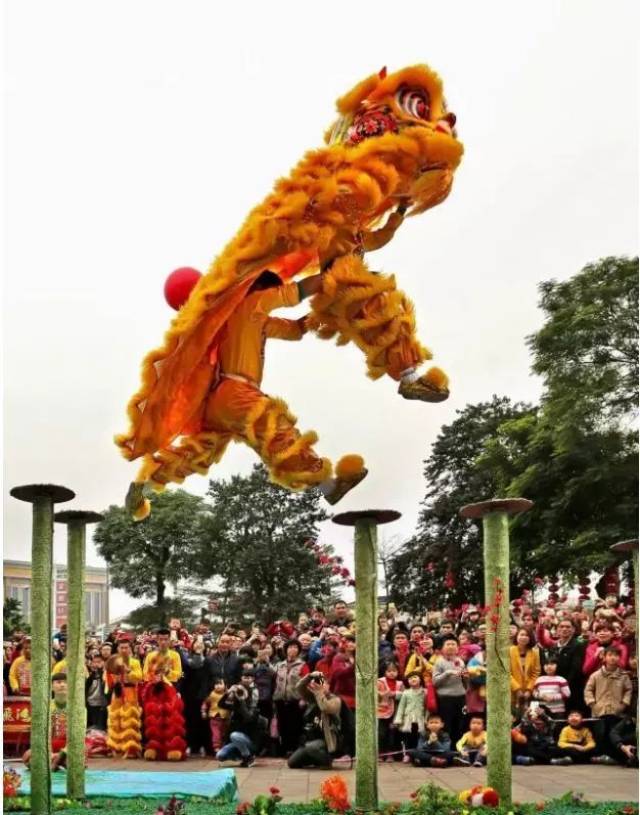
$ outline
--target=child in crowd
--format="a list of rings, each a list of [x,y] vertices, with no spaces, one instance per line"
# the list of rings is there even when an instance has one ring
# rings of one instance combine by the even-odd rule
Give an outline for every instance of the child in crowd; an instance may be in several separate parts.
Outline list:
[[[444,725],[441,715],[432,712],[426,719],[426,733],[420,736],[416,749],[409,751],[410,758],[416,766],[445,767],[449,765],[454,754],[451,749],[451,740],[449,736],[444,730]]]
[[[632,685],[628,674],[620,668],[621,655],[618,646],[611,646],[604,649],[603,665],[590,676],[587,682],[584,695],[585,701],[590,707],[592,716],[597,719],[594,729],[599,753],[604,754],[599,756],[598,763],[614,763],[614,759],[610,755],[608,761],[605,754],[613,752],[609,736],[610,732],[620,720],[631,702],[632,692]]]
[[[446,731],[450,734],[452,741],[456,741],[462,736],[463,710],[466,700],[466,684],[468,677],[468,673],[465,663],[458,655],[458,643],[454,636],[448,634],[443,637],[441,655],[434,664],[432,675],[437,697],[438,710],[443,719]]]
[[[535,763],[548,764],[553,764],[560,760],[553,732],[554,722],[551,718],[543,709],[537,705],[529,707],[522,717],[519,729],[526,739],[526,754],[518,758],[516,764],[531,764]]]
[[[92,727],[107,732],[107,708],[108,702],[106,694],[104,679],[104,661],[98,651],[91,658],[89,664],[89,671],[85,681],[85,698],[87,710],[87,728]]]
[[[570,698],[570,689],[567,680],[557,674],[558,666],[558,658],[552,655],[544,662],[544,674],[536,679],[533,691],[533,698],[543,704],[554,718],[559,719],[565,718],[565,702]]]
[[[567,725],[561,730],[557,745],[561,754],[555,762],[557,764],[587,763],[592,756],[596,745],[591,730],[583,725],[583,718],[580,711],[573,710],[568,713]]]
[[[453,763],[457,766],[470,766],[481,767],[486,763],[487,749],[487,736],[484,727],[484,721],[481,716],[473,715],[469,721],[469,729],[457,742],[456,747],[459,754],[453,758]]]
[[[523,733],[522,722],[516,716],[512,714],[512,727],[511,731],[512,757],[513,763],[520,765],[528,765],[534,763],[534,759],[527,754],[527,736]]]
[[[396,733],[392,726],[398,703],[404,690],[404,685],[398,678],[398,666],[393,662],[388,662],[385,668],[384,676],[378,679],[377,683],[378,697],[378,707],[377,711],[379,739],[379,752],[383,761],[393,762],[393,756],[388,754],[392,753],[397,747]]]
[[[406,679],[409,687],[402,693],[394,720],[394,724],[398,726],[403,747],[403,763],[411,763],[411,756],[407,751],[416,748],[418,737],[424,735],[425,729],[425,693],[422,684],[422,677],[420,672],[412,672]]]
[[[224,679],[216,678],[213,689],[202,705],[202,715],[206,720],[208,717],[211,733],[211,738],[212,748],[214,755],[221,749],[225,741],[229,714],[229,710],[218,707],[220,700],[224,697],[226,690],[226,685]]]

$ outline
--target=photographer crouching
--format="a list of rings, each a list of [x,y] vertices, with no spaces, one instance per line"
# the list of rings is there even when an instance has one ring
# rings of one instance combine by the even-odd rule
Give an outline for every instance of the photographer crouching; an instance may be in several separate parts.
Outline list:
[[[339,696],[331,693],[323,673],[318,671],[307,675],[298,682],[296,690],[307,703],[303,717],[303,744],[288,758],[288,766],[293,769],[309,767],[331,768],[333,758],[342,754],[344,742],[343,703]]]
[[[258,704],[258,694],[254,686],[254,670],[244,670],[241,679],[241,684],[231,686],[219,703],[219,707],[230,711],[229,738],[227,743],[218,752],[216,756],[219,762],[241,759],[240,767],[252,767],[255,761],[255,755],[259,751],[268,727],[268,721],[259,713]]]

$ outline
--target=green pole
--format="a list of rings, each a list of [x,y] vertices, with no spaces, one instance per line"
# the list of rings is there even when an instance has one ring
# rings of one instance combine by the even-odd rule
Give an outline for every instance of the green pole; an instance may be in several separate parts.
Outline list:
[[[26,485],[14,488],[9,492],[14,498],[31,503],[33,508],[32,537],[31,620],[32,637],[31,674],[31,730],[30,739],[31,815],[50,815],[52,810],[51,799],[50,739],[51,723],[51,664],[53,549],[53,503],[71,500],[76,495],[67,488],[54,485]]]
[[[362,813],[376,812],[379,808],[378,791],[377,669],[378,665],[377,620],[377,564],[378,560],[377,525],[395,520],[401,516],[395,511],[367,510],[360,512],[349,512],[334,516],[333,521],[338,524],[354,526],[355,557],[356,627],[357,646],[356,653],[356,792],[355,810]]]
[[[55,521],[67,524],[68,547],[67,552],[67,593],[68,597],[67,670],[68,693],[67,712],[67,796],[73,799],[83,799],[85,795],[85,763],[84,746],[86,726],[85,687],[85,604],[84,600],[85,580],[86,524],[100,522],[103,516],[97,513],[70,510],[56,513]]]
[[[487,783],[498,792],[502,804],[510,807],[512,791],[511,752],[511,703],[509,638],[509,516],[529,509],[533,504],[525,499],[495,499],[463,507],[460,512],[463,517],[483,520],[483,545],[485,605],[489,607],[486,630],[487,706]]]

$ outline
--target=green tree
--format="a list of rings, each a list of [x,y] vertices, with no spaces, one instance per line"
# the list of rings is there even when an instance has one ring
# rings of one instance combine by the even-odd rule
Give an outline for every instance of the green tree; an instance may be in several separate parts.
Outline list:
[[[221,588],[211,594],[219,598],[221,614],[225,620],[251,618],[266,621],[295,615],[312,604],[330,599],[332,595],[331,570],[319,564],[313,552],[304,543],[317,537],[319,523],[328,517],[320,505],[320,494],[315,490],[293,493],[270,482],[265,467],[256,464],[249,476],[234,476],[227,480],[211,481],[208,496],[211,500],[203,524],[205,542],[197,559],[202,577],[216,576]],[[331,552],[326,546],[323,553],[327,555]]]
[[[202,550],[202,529],[201,522],[204,511],[204,500],[183,490],[174,490],[151,496],[152,510],[150,516],[141,522],[134,521],[123,507],[110,506],[93,536],[99,553],[108,563],[111,571],[111,585],[126,591],[131,597],[154,599],[158,621],[165,621],[169,615],[166,591],[168,584],[175,584],[191,575],[195,553]]]
[[[393,601],[416,614],[428,607],[440,607],[447,603],[459,605],[463,602],[481,602],[483,598],[482,542],[479,528],[460,518],[459,510],[463,505],[495,496],[497,488],[495,475],[490,468],[476,464],[487,442],[495,437],[504,421],[525,420],[536,412],[533,407],[522,403],[512,404],[508,398],[494,396],[492,401],[464,407],[452,424],[443,427],[425,464],[424,472],[427,488],[415,535],[391,556],[388,562],[388,580]],[[518,553],[514,546],[512,553],[515,567],[512,571],[514,582],[518,581],[522,575],[517,567]]]
[[[14,598],[5,597],[3,604],[3,636],[5,640],[9,640],[14,631],[28,631],[28,627],[23,617],[22,607],[20,601]]]
[[[515,535],[528,564],[544,574],[560,573],[571,579],[595,569],[600,571],[615,562],[609,550],[610,543],[637,535],[638,456],[637,435],[632,425],[638,399],[638,259],[604,258],[564,282],[549,281],[540,284],[540,304],[545,316],[544,326],[527,340],[533,354],[533,370],[544,378],[544,390],[540,409],[525,417],[503,423],[495,437],[488,441],[477,465],[488,470],[502,494],[531,498],[536,504],[520,521]]]

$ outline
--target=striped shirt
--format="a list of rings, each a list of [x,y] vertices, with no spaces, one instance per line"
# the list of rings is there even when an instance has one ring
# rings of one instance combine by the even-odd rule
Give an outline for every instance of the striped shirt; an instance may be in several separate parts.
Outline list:
[[[550,712],[554,714],[565,714],[565,702],[570,696],[570,689],[567,680],[560,676],[551,676],[543,675],[536,680],[533,691],[534,698],[546,705]]]

